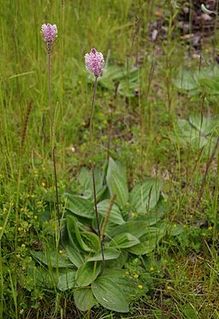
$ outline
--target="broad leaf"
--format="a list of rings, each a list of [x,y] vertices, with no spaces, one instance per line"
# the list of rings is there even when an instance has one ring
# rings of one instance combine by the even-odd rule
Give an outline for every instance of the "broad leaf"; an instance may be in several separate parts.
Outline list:
[[[104,87],[110,90],[115,90],[115,82],[120,82],[120,81],[124,76],[124,70],[118,66],[116,65],[108,65],[104,71],[103,76],[100,78],[100,82],[99,83]]]
[[[110,243],[110,246],[113,247],[120,249],[123,249],[131,247],[136,245],[140,243],[140,241],[136,237],[129,233],[122,233],[117,235],[113,238],[112,239]]]
[[[79,251],[81,247],[80,246],[77,239],[76,232],[80,233],[79,232],[81,231],[79,231],[77,223],[78,223],[76,218],[72,216],[68,215],[66,218],[66,224],[68,236],[70,242],[72,247],[76,250],[74,251]]]
[[[117,259],[120,255],[120,251],[116,250],[115,248],[108,247],[104,249],[104,260],[110,260]],[[102,259],[102,253],[100,252],[95,255],[87,259],[87,261],[101,261]]]
[[[120,211],[119,207],[115,204],[113,204],[110,213],[109,218],[109,222],[112,223],[119,225],[125,223],[125,222]],[[111,200],[107,199],[102,201],[97,205],[98,211],[98,212],[101,216],[105,217],[108,212],[108,210],[110,206],[110,201]]]
[[[83,194],[83,197],[93,200],[93,185],[92,172],[86,168],[82,168],[80,172],[79,179],[81,193]],[[95,184],[97,201],[99,201],[99,200],[106,189],[106,185],[104,185],[104,181],[105,173],[100,170],[96,168],[95,168],[94,172],[95,180]]]
[[[198,84],[197,80],[194,75],[194,72],[192,72],[189,70],[183,69],[185,70],[181,70],[178,72],[178,76],[177,79],[174,79],[174,83],[177,88],[181,90],[185,90],[188,91],[197,89]]]
[[[84,260],[81,254],[78,249],[70,245],[66,244],[65,247],[66,252],[68,256],[68,257],[73,264],[78,268],[84,263]]]
[[[175,133],[173,138],[179,142],[183,145],[189,144],[196,148],[202,148],[205,146],[213,147],[216,142],[216,137],[218,134],[219,122],[217,118],[209,118],[201,116],[195,115],[197,116],[190,116],[188,120],[183,119],[179,119],[177,123],[179,126],[175,129]]]
[[[83,242],[89,249],[89,251],[95,252],[100,250],[100,242],[99,238],[96,234],[89,232],[82,232],[81,235],[82,240],[83,238]]]
[[[63,273],[59,276],[58,285],[57,283],[57,288],[62,291],[65,291],[71,289],[75,286],[75,276],[76,272],[74,271],[69,271],[65,273]]]
[[[75,217],[68,215],[66,219],[67,221],[67,228],[70,240],[73,246],[74,247],[79,245],[81,249],[87,252],[94,251],[95,251],[95,249],[99,247],[98,242],[98,237],[94,234],[87,232],[83,232],[83,230],[80,230],[79,225],[79,223]],[[88,246],[85,242],[83,238],[85,238],[87,242],[88,242],[90,246]]]
[[[108,267],[111,272],[113,270],[111,269],[117,270],[121,270],[126,263],[127,263],[128,257],[128,252],[126,250],[122,250],[118,258],[117,259],[109,260],[108,261],[105,266],[105,271]]]
[[[138,255],[150,254],[156,248],[157,242],[156,238],[149,238],[151,239],[146,239],[144,240],[139,244],[135,246],[130,248],[128,251],[133,254]]]
[[[165,207],[163,207],[161,203],[159,205],[159,202],[157,206],[149,212],[145,214],[137,214],[137,217],[133,220],[138,221],[142,221],[143,223],[147,223],[148,226],[151,226],[159,222],[163,216],[165,212]]]
[[[219,125],[219,121],[216,120],[216,118],[206,117],[205,117],[202,115],[194,115],[189,117],[189,122],[192,127],[200,132],[201,135],[206,136],[212,134],[215,128],[216,129]]]
[[[110,90],[111,90],[115,91],[115,87],[118,86],[118,93],[123,96],[128,97],[132,97],[136,95],[136,90],[140,89],[139,88],[139,70],[136,68],[125,66],[122,67],[114,65],[109,65],[111,66],[107,66],[106,70],[105,70],[103,75],[100,80],[100,85]]]
[[[188,91],[194,95],[195,94],[197,95],[201,93],[205,93],[207,95],[218,95],[218,91],[219,87],[218,84],[219,74],[219,70],[218,66],[214,67],[214,69],[211,65],[210,67],[203,68],[200,70],[193,70],[183,69],[179,70],[177,79],[174,79],[174,83],[178,89],[184,90]]]
[[[74,298],[75,304],[78,309],[82,311],[86,311],[90,310],[93,306],[97,304],[97,302],[94,296],[90,287],[85,287],[87,288],[80,288],[74,291]]]
[[[141,243],[128,249],[128,251],[136,255],[142,255],[151,253],[156,247],[161,239],[163,238],[166,232],[166,231],[163,227],[159,228],[154,227],[150,227],[146,235],[142,236],[140,239]]]
[[[94,210],[92,202],[90,200],[80,196],[72,195],[67,193],[65,194],[66,200],[66,209],[72,213],[79,216],[91,219],[95,218],[94,217]]]
[[[129,306],[128,301],[123,290],[119,287],[121,286],[117,285],[113,277],[114,276],[99,276],[96,281],[91,284],[91,288],[94,295],[98,302],[104,307],[110,310],[124,313],[129,311]]]
[[[129,195],[128,190],[127,180],[126,173],[124,169],[120,164],[116,162],[111,158],[110,157],[107,173],[106,179],[107,181],[107,185],[109,189],[111,197],[114,195],[116,196],[116,202],[120,207],[124,207],[127,204]]]
[[[175,139],[181,143],[182,145],[186,145],[188,144],[193,145],[196,147],[202,148],[204,146],[208,143],[208,141],[206,137],[200,134],[200,132],[190,124],[187,120],[183,119],[179,119],[177,123],[179,125],[178,126],[175,133],[174,139]]]
[[[102,278],[105,278],[113,280],[114,283],[119,286],[120,290],[121,290],[125,297],[128,301],[131,301],[134,295],[135,297],[136,293],[136,281],[128,275],[124,269],[118,269],[104,268],[104,270],[102,274],[101,275]]]
[[[32,256],[38,260],[40,262],[48,266],[48,267],[57,268],[66,268],[71,267],[73,266],[69,259],[66,257],[60,254],[56,251],[53,251],[49,250],[45,252],[39,251],[31,251]]]
[[[147,178],[143,183],[139,184],[136,185],[131,192],[130,197],[130,201],[132,206],[138,213],[142,213],[146,212],[155,207],[158,202],[160,197],[161,187],[161,183],[158,179],[152,178]]]
[[[76,282],[78,286],[79,287],[84,287],[89,285],[96,279],[99,274],[101,270],[101,265],[99,264],[101,263],[88,261],[89,262],[87,262],[79,268],[76,274]]]
[[[131,220],[122,225],[120,225],[114,228],[111,232],[112,237],[122,233],[129,233],[138,238],[147,233],[150,224],[146,221],[140,220]]]

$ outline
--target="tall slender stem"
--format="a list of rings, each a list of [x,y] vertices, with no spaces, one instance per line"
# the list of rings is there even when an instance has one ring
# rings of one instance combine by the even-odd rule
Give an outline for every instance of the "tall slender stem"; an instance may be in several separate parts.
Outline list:
[[[95,213],[97,225],[97,229],[100,242],[101,248],[101,250],[102,260],[104,264],[104,252],[103,241],[101,237],[100,225],[99,220],[99,216],[97,206],[96,188],[95,180],[94,167],[94,166],[92,163],[92,174],[93,190],[94,201]]]
[[[60,219],[59,201],[58,182],[57,173],[56,162],[55,149],[56,151],[55,140],[55,135],[54,122],[54,118],[55,112],[52,112],[51,107],[51,50],[48,49],[48,109],[50,116],[50,124],[51,144],[52,158],[53,164],[53,168],[54,180],[56,196],[56,205],[57,218]]]
[[[54,178],[56,194],[56,207],[58,219],[60,220],[61,217],[59,207],[59,200],[58,183],[57,175],[56,162],[56,157],[55,153],[56,147],[55,145],[52,150],[53,165],[54,173]]]
[[[91,146],[93,146],[93,129],[94,131],[93,124],[93,119],[94,115],[95,103],[96,96],[97,82],[97,77],[95,77],[95,79],[93,91],[92,101],[91,108],[90,124],[90,132]]]
[[[92,174],[93,192],[94,204],[96,220],[97,224],[97,229],[101,247],[102,260],[104,264],[104,257],[103,242],[101,239],[100,225],[99,220],[99,216],[97,206],[96,186],[95,179],[95,171],[94,173],[95,167],[93,159],[92,162]],[[92,149],[94,146],[94,135],[93,137],[94,132],[93,121],[95,105],[96,92],[97,86],[97,77],[95,77],[95,81],[94,84],[92,102],[91,107],[90,126],[90,142]]]
[[[109,113],[108,128],[108,134],[107,149],[107,162],[109,162],[110,154],[111,143],[112,137],[112,112],[109,106]]]
[[[48,110],[46,110],[43,112],[42,119],[42,124],[41,133],[43,141],[43,145],[45,146],[47,138],[45,131],[46,131],[46,116],[49,112],[50,121],[52,124],[51,109],[50,111],[51,103],[51,48],[47,43],[47,68],[48,84],[47,82],[48,88]],[[50,131],[51,129],[52,125],[51,127],[50,125]],[[50,133],[51,135],[51,130]]]
[[[51,102],[51,54],[49,51],[47,57],[48,55],[48,107],[50,110]]]

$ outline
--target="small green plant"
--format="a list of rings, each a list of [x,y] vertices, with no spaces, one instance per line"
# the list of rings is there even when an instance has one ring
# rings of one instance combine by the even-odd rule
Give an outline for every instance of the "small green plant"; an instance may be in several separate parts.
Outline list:
[[[139,75],[140,69],[137,68],[132,66],[128,67],[127,65],[123,66],[113,65],[106,65],[104,71],[103,75],[99,80],[99,82],[100,86],[107,90],[118,93],[120,95],[127,98],[134,97],[138,93],[140,84],[139,81]],[[92,82],[92,78],[90,75],[90,79]]]
[[[218,96],[219,92],[219,86],[218,82],[219,74],[219,70],[218,66],[213,67],[211,66],[209,67],[205,67],[200,70],[196,70],[184,69],[179,70],[177,78],[174,81],[175,86],[181,91],[183,91],[188,92],[191,96],[195,96],[195,95],[199,96],[203,96],[203,94],[208,97],[210,98],[213,96]]]
[[[61,247],[52,250],[48,249],[45,253],[41,251],[32,251],[32,256],[42,265],[47,266],[53,279],[54,287],[62,291],[73,289],[75,304],[80,310],[85,311],[98,304],[108,309],[119,312],[128,312],[130,302],[136,295],[133,279],[127,275],[126,265],[135,255],[141,264],[141,256],[151,254],[156,248],[161,240],[170,230],[172,226],[162,220],[163,215],[161,190],[162,182],[155,178],[148,178],[142,183],[137,184],[129,193],[125,168],[119,163],[110,158],[107,167],[102,171],[95,169],[96,190],[98,203],[97,207],[100,220],[101,237],[104,247],[104,263],[102,260],[101,247],[98,235],[92,192],[92,175],[89,170],[83,168],[79,176],[79,187],[80,195],[67,193],[64,194],[65,208],[64,218],[62,222],[62,234]],[[57,274],[56,269],[62,270]]]
[[[178,141],[181,145],[186,146],[191,146],[199,149],[204,148],[208,150],[214,147],[216,143],[219,130],[219,121],[218,117],[206,117],[201,115],[196,115],[190,116],[188,120],[184,119],[178,119],[177,126],[175,130],[174,139]]]
[[[104,72],[99,82],[102,87],[113,92],[117,91],[116,92],[120,95],[124,97],[135,97],[139,90],[139,69],[136,67],[121,66],[113,65],[107,65]]]

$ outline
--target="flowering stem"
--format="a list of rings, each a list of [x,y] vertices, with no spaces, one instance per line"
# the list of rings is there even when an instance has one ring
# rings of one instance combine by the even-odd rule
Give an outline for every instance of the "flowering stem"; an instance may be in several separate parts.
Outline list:
[[[55,138],[54,119],[54,115],[51,109],[51,48],[48,47],[48,55],[47,53],[48,59],[48,109],[50,116],[50,122],[51,128],[50,126],[51,142],[51,149],[52,153],[53,169],[54,178],[56,197],[56,203],[55,205],[57,214],[57,218],[60,219],[59,201],[58,184],[57,174],[56,163],[56,159],[55,152],[56,148],[55,143]]]
[[[108,135],[107,150],[107,162],[109,162],[110,155],[110,151],[112,138],[112,112],[110,108],[109,109],[109,113],[108,128]]]
[[[104,264],[104,252],[103,241],[101,237],[100,225],[99,220],[99,216],[97,206],[96,188],[95,179],[94,169],[94,165],[92,163],[92,175],[93,189],[94,203],[95,211],[97,226],[98,234],[100,242],[101,248],[102,261]]]
[[[57,175],[56,162],[56,158],[55,154],[56,146],[54,146],[52,150],[53,165],[54,173],[55,191],[56,189],[56,207],[58,219],[62,218],[61,217],[59,207],[59,201],[58,184]]]
[[[92,176],[93,190],[94,206],[96,218],[98,235],[99,237],[101,248],[102,260],[104,264],[104,257],[103,242],[101,239],[100,225],[99,220],[99,216],[97,206],[96,186],[95,179],[95,171],[94,173],[95,166],[93,160],[92,161]],[[95,105],[96,92],[97,86],[97,77],[95,77],[94,87],[93,92],[92,103],[91,107],[90,126],[90,143],[92,148],[94,146],[93,135],[93,130],[94,132],[93,125],[93,121]]]
[[[50,109],[51,103],[51,54],[50,49],[47,44],[47,64],[48,82],[48,111],[51,115]],[[43,143],[45,146],[46,142],[46,132],[45,134],[46,126],[46,111],[44,111],[42,118],[42,133]],[[51,118],[50,121],[52,122]]]
[[[51,102],[51,53],[48,49],[48,55],[47,53],[48,59],[48,107],[50,110]]]
[[[97,77],[95,77],[94,87],[93,91],[92,104],[90,120],[90,132],[91,144],[93,147],[93,119],[94,115],[95,103],[96,94],[97,84]]]

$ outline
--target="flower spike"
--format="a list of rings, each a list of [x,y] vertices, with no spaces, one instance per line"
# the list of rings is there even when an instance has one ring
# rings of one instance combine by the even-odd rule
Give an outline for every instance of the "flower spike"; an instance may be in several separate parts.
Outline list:
[[[41,31],[43,38],[47,45],[48,53],[50,53],[52,48],[52,46],[57,36],[57,27],[54,23],[54,25],[52,25],[49,23],[47,24],[43,24],[41,27]]]
[[[94,47],[93,49],[91,49],[90,53],[85,54],[85,62],[86,68],[89,72],[93,73],[96,78],[102,76],[103,72],[104,64],[105,64],[103,55],[100,51],[99,53]]]

